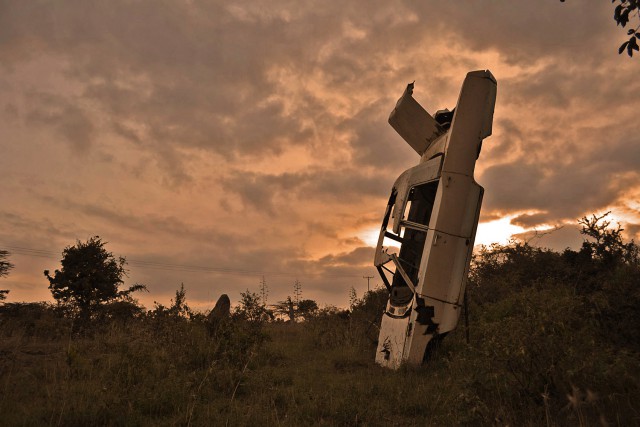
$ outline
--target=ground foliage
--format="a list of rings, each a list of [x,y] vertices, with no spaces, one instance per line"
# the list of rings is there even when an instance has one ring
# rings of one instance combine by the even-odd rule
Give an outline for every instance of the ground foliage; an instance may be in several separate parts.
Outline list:
[[[297,323],[273,320],[254,293],[246,291],[229,318],[212,318],[187,308],[185,287],[180,287],[170,307],[158,305],[150,310],[104,305],[105,314],[95,315],[81,332],[73,329],[74,318],[62,306],[39,303],[0,305],[0,419],[7,425],[411,425],[640,425],[640,280],[637,245],[622,240],[621,230],[606,223],[606,217],[592,217],[581,220],[586,239],[580,250],[550,251],[519,242],[485,248],[474,256],[468,286],[470,327],[468,344],[463,326],[446,338],[423,367],[388,371],[373,362],[382,309],[386,301],[386,290],[379,289],[352,300],[349,309],[326,307],[317,309]]]

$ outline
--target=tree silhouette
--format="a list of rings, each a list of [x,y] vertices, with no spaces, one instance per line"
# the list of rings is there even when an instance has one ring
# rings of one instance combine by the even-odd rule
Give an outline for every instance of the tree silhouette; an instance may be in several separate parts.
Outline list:
[[[274,314],[284,318],[288,317],[291,322],[295,322],[297,318],[301,317],[307,320],[317,314],[319,309],[317,302],[310,299],[302,299],[298,301],[293,300],[289,295],[284,301],[281,301],[271,306],[273,310]]]
[[[280,301],[272,305],[271,307],[275,315],[283,317],[289,317],[289,321],[294,322],[295,320],[295,309],[296,303],[292,300],[291,296],[287,296],[287,297],[284,301]]]
[[[640,258],[638,247],[633,241],[629,242],[623,242],[622,231],[624,231],[618,223],[616,228],[611,226],[611,221],[606,218],[612,213],[609,211],[602,215],[598,216],[594,214],[590,217],[585,216],[577,222],[582,226],[581,234],[589,237],[593,240],[585,240],[582,245],[581,252],[588,255],[593,261],[600,262],[605,266],[612,267],[623,264],[638,265]]]
[[[8,261],[9,252],[5,250],[0,250],[0,277],[4,277],[8,276],[8,272],[15,266],[12,263]],[[9,290],[0,290],[0,301],[5,300],[6,296],[9,292]]]
[[[306,319],[308,319],[316,314],[319,308],[317,302],[313,300],[309,299],[303,299],[298,302],[297,307],[297,315],[301,316]]]
[[[11,270],[14,266],[11,262],[7,261],[10,254],[8,251],[4,250],[0,250],[0,277],[6,277],[8,274],[9,270]]]
[[[248,321],[250,323],[258,325],[268,321],[272,316],[270,312],[262,302],[260,297],[257,293],[250,292],[247,288],[246,292],[240,292],[241,298],[234,310],[234,316],[237,318]]]
[[[639,23],[635,28],[628,29],[627,34],[630,38],[619,47],[619,55],[626,50],[628,55],[631,57],[633,56],[633,50],[637,51],[640,49],[638,45],[637,39],[640,38],[640,33],[637,32],[640,29],[640,5],[638,0],[612,0],[612,3],[618,3],[614,10],[614,19],[616,23],[624,28],[630,21],[630,17],[635,18]]]
[[[81,318],[89,318],[92,312],[103,303],[121,299],[128,299],[131,293],[140,290],[147,290],[144,285],[136,284],[125,290],[119,290],[119,286],[123,284],[123,279],[126,275],[125,265],[127,261],[122,257],[116,258],[104,248],[105,243],[96,235],[85,242],[77,241],[76,246],[69,246],[64,249],[61,262],[62,268],[55,271],[52,277],[47,269],[43,272],[49,281],[49,287],[55,300],[78,308]]]

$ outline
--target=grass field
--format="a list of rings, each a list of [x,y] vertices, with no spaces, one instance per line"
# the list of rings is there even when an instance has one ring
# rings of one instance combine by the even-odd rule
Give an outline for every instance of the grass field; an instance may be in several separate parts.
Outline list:
[[[577,339],[561,348],[546,348],[547,355],[535,353],[535,348],[519,347],[528,340],[540,340],[535,334],[522,339],[504,348],[511,335],[528,332],[520,330],[507,333],[504,342],[492,316],[505,320],[504,307],[498,304],[472,323],[471,344],[466,343],[462,329],[447,337],[429,362],[419,369],[403,368],[395,373],[373,364],[375,347],[364,336],[355,318],[327,317],[294,324],[280,322],[258,326],[233,320],[212,331],[204,321],[181,319],[138,319],[125,323],[102,324],[83,334],[74,334],[69,321],[43,309],[24,318],[2,317],[0,349],[1,394],[0,415],[4,425],[447,425],[638,425],[639,365],[636,353],[594,348],[593,354],[574,354],[586,344]],[[521,327],[537,329],[525,318]],[[554,340],[567,340],[561,333]],[[556,345],[552,340],[543,344]]]

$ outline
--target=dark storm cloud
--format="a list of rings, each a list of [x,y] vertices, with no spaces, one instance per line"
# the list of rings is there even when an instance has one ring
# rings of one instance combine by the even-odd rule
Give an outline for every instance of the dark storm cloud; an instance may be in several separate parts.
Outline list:
[[[611,79],[617,79],[616,75],[609,76],[564,68],[557,64],[539,69],[535,74],[512,77],[501,80],[499,86],[499,108],[506,112],[496,119],[494,136],[485,143],[489,161],[529,162],[536,161],[551,166],[561,164],[565,167],[572,164],[578,167],[582,164],[602,161],[602,157],[608,155],[619,136],[617,134],[630,124],[631,110],[624,108],[631,100],[619,93],[618,87],[628,85],[629,90],[636,89],[637,83],[619,80],[617,85],[611,84]],[[620,99],[620,103],[612,103],[610,99]],[[593,149],[598,145],[602,145],[600,150]]]
[[[66,224],[56,223],[47,218],[38,218],[38,222],[30,219],[26,219],[25,216],[18,213],[2,209],[0,212],[0,221],[7,226],[7,231],[0,233],[0,241],[7,242],[16,238],[13,234],[17,232],[20,238],[17,243],[27,242],[31,243],[36,242],[44,235],[51,236],[68,236],[68,230],[66,230]]]
[[[481,222],[488,222],[498,220],[504,217],[505,213],[498,211],[495,210],[489,211],[483,203],[479,220]]]
[[[581,122],[589,119],[593,123],[600,123],[601,119],[620,114],[624,107],[635,100],[633,93],[640,87],[640,83],[633,79],[629,79],[626,73],[620,73],[616,64],[604,63],[594,69],[576,68],[569,59],[561,57],[555,62],[551,62],[532,71],[528,71],[499,80],[499,100],[501,105],[515,111],[526,108],[531,116],[539,118],[540,122],[548,128],[563,131],[571,127],[572,123],[567,122],[567,118]],[[583,111],[596,111],[597,115],[588,118],[578,116]]]
[[[576,76],[562,64],[553,63],[543,67],[535,72],[512,77],[500,81],[500,93],[502,102],[509,105],[533,105],[536,109],[531,113],[543,115],[546,110],[562,109],[567,108],[578,86],[575,82]]]
[[[640,235],[640,224],[636,223],[629,223],[625,225],[624,229],[629,237],[637,242]]]
[[[283,97],[276,96],[281,88],[267,73],[273,67],[286,66],[300,75],[319,69],[326,85],[334,90],[356,91],[367,85],[373,72],[393,71],[379,52],[394,52],[396,42],[408,38],[423,39],[417,22],[437,25],[448,16],[447,10],[418,12],[417,20],[399,21],[389,6],[363,13],[355,7],[336,15],[334,7],[313,5],[313,14],[304,9],[294,14],[213,4],[188,6],[184,4],[139,2],[89,5],[83,2],[75,7],[50,6],[44,10],[15,5],[17,15],[32,16],[39,32],[27,35],[10,22],[7,33],[15,45],[30,43],[45,50],[57,51],[73,59],[69,66],[69,72],[88,84],[83,96],[102,105],[108,112],[115,131],[130,140],[145,142],[159,159],[171,182],[178,185],[189,182],[189,175],[175,150],[166,147],[172,145],[204,147],[228,156],[238,153],[257,155],[267,152],[277,153],[289,144],[316,145],[305,119],[311,116],[323,127],[337,126],[351,135],[350,142],[358,163],[378,167],[397,167],[411,160],[412,153],[386,123],[389,111],[402,88],[396,88],[391,96],[352,111],[347,122],[339,122],[311,92],[291,100],[296,111],[285,113]],[[490,7],[491,13],[508,19],[499,21],[509,28],[515,31],[527,12],[509,7]],[[465,35],[476,17],[472,4],[456,12]],[[476,43],[495,44],[494,33],[474,35]],[[342,35],[346,22],[363,35],[349,39]],[[145,132],[127,126],[127,120],[143,124]],[[386,34],[377,30],[379,26],[396,30]],[[415,7],[406,7],[407,16]],[[455,24],[449,31],[457,31]]]
[[[205,10],[175,2],[100,3],[80,2],[74,5],[57,3],[39,7],[17,3],[9,4],[3,20],[4,38],[0,54],[7,59],[17,50],[36,55],[42,51],[55,52],[68,59],[68,74],[87,86],[83,97],[98,102],[109,114],[109,118],[116,126],[127,120],[143,124],[149,131],[134,138],[152,144],[176,144],[206,147],[228,155],[238,151],[257,154],[277,149],[289,139],[304,140],[309,132],[294,119],[284,116],[281,100],[267,100],[276,88],[267,81],[267,68],[282,61],[296,49],[287,40],[281,19],[270,19],[245,22],[236,18],[222,5],[208,4]],[[61,129],[76,141],[81,123],[72,123]],[[30,25],[22,25],[20,19],[28,20]]]
[[[484,207],[490,210],[546,210],[548,214],[531,217],[526,221],[529,226],[535,225],[531,220],[535,218],[544,223],[579,217],[586,211],[595,211],[603,209],[617,201],[627,190],[630,184],[637,182],[637,178],[622,179],[617,176],[621,171],[617,165],[607,162],[592,163],[576,163],[568,167],[561,165],[515,163],[493,166],[487,169],[482,176],[483,183],[494,190],[485,194]]]
[[[360,202],[365,197],[381,197],[385,195],[390,184],[384,175],[353,170],[344,170],[339,173],[327,169],[307,172],[274,174],[264,174],[242,171],[237,171],[229,175],[223,182],[227,190],[238,195],[245,206],[266,213],[273,216],[284,211],[289,212],[288,204],[322,200],[323,201],[338,202],[349,205]]]
[[[332,282],[338,282],[346,280],[353,282],[353,279],[361,279],[364,272],[368,272],[375,271],[372,265],[373,253],[373,248],[367,247],[361,247],[348,252],[340,252],[326,256],[319,260],[297,259],[293,258],[287,263],[286,267],[287,271],[296,272],[299,277],[306,277],[308,281],[312,279],[318,283],[323,283],[330,291]],[[343,289],[347,290],[348,286]]]
[[[19,117],[19,111],[16,105],[11,103],[6,103],[3,112],[4,113],[4,117],[10,120],[17,120]]]
[[[527,73],[504,79],[499,83],[499,100],[507,116],[497,120],[495,136],[488,140],[483,155],[492,165],[483,170],[478,179],[486,188],[483,209],[504,213],[511,211],[542,211],[535,214],[526,214],[512,220],[513,224],[530,227],[572,220],[587,213],[602,210],[621,201],[629,190],[638,185],[638,166],[640,162],[639,140],[633,123],[635,115],[631,95],[639,85],[634,79],[628,79],[625,73],[614,72],[615,64],[605,62],[595,71],[589,68],[576,68],[561,55],[557,62],[538,67],[535,73]]]
[[[518,125],[509,119],[498,119],[496,125],[500,132],[500,134],[486,141],[486,143],[483,142],[482,152],[483,158],[488,155],[492,159],[506,159],[517,151],[522,146],[523,132]]]
[[[132,142],[139,143],[141,142],[141,138],[137,131],[133,128],[119,122],[113,122],[112,127],[113,131],[120,136]]]
[[[374,254],[374,248],[365,246],[363,247],[359,247],[347,253],[333,254],[323,257],[317,262],[321,265],[326,266],[331,266],[348,265],[346,266],[370,265],[372,262]]]
[[[66,140],[74,151],[82,153],[86,153],[89,149],[91,145],[94,132],[94,125],[84,110],[77,105],[77,100],[73,101],[57,95],[45,93],[32,93],[28,95],[29,103],[32,107],[27,113],[26,118],[26,124],[29,126],[42,126],[51,129]]]
[[[353,148],[357,164],[372,166],[378,169],[397,169],[402,166],[417,162],[418,156],[391,127],[388,123],[389,115],[395,105],[395,101],[388,99],[382,99],[356,112],[352,118],[340,124],[340,128],[352,130],[354,136],[349,140]]]
[[[550,219],[550,215],[544,211],[540,213],[530,214],[523,214],[511,219],[511,224],[517,225],[526,228],[531,228],[537,226],[541,224],[545,224]]]
[[[393,50],[402,29],[416,32],[415,22],[398,19],[395,8],[380,3],[380,11],[364,11],[360,8],[310,3],[308,9],[296,4],[267,10],[258,5],[226,5],[213,3],[135,2],[92,3],[81,2],[74,4],[56,3],[38,7],[19,3],[7,5],[3,46],[11,46],[0,51],[0,55],[10,58],[15,51],[21,51],[20,59],[43,52],[54,52],[68,60],[67,74],[86,86],[82,96],[104,108],[116,133],[132,141],[142,141],[162,155],[168,151],[153,148],[158,145],[181,145],[210,149],[224,155],[277,153],[290,144],[315,145],[308,119],[325,128],[336,127],[341,121],[319,97],[323,95],[306,88],[306,79],[314,79],[330,90],[352,92],[380,83],[370,79],[373,72],[394,72],[380,52]],[[378,154],[386,153],[376,135],[381,132],[386,139],[393,133],[370,117],[371,108],[366,107],[356,120],[353,144],[359,159],[370,164],[380,163]],[[303,87],[287,96],[281,92],[289,83],[278,79],[278,70],[291,71],[292,83]],[[381,109],[380,104],[375,108],[384,124],[389,107]],[[396,30],[391,34],[382,34],[377,30],[380,25]],[[145,132],[127,126],[127,120],[144,126]],[[30,26],[19,25],[20,19],[29,20]],[[389,162],[398,161],[386,151]],[[285,111],[284,102],[294,105]]]
[[[193,183],[193,178],[189,173],[182,155],[180,155],[172,145],[162,145],[155,148],[154,153],[157,159],[157,163],[161,170],[165,171],[163,182],[170,187],[175,188],[185,184]]]
[[[197,242],[205,242],[213,244],[224,244],[229,246],[233,245],[232,235],[227,232],[208,226],[203,227],[188,223],[174,216],[158,214],[147,214],[143,215],[138,212],[129,212],[121,207],[113,206],[109,207],[102,203],[96,202],[92,203],[87,201],[76,201],[68,197],[52,197],[48,195],[41,194],[37,196],[49,205],[60,209],[69,210],[97,219],[102,223],[107,223],[120,229],[132,231],[143,234],[154,235],[163,234],[167,236],[177,236]]]
[[[588,133],[595,136],[595,142],[600,146],[594,154],[594,161],[599,161],[610,166],[610,174],[620,174],[626,172],[638,172],[638,165],[640,165],[640,135],[638,135],[633,119],[627,120],[625,119],[621,121],[619,129],[606,129],[597,133],[592,130]],[[631,183],[622,181],[621,183],[631,184]]]
[[[594,61],[597,55],[593,55],[594,51],[601,52],[612,47],[608,44],[611,35],[616,34],[612,18],[613,8],[609,2],[598,2],[592,1],[587,4],[574,2],[547,4],[543,8],[539,3],[518,1],[512,2],[497,1],[481,2],[468,0],[459,2],[441,2],[436,5],[430,2],[423,2],[412,6],[420,10],[419,15],[424,18],[430,16],[435,18],[430,23],[451,31],[451,44],[461,49],[478,50],[493,49],[500,52],[508,62],[530,64],[549,58],[560,59],[578,56]]]

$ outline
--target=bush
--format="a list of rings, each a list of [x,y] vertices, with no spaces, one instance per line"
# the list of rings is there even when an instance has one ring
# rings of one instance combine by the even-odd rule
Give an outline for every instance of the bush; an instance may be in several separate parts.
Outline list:
[[[309,327],[315,336],[317,345],[321,347],[334,348],[342,346],[356,347],[369,350],[375,347],[377,343],[383,312],[388,299],[388,292],[383,287],[366,293],[361,299],[353,298],[350,310],[342,310],[331,306],[318,310],[314,316],[309,319]]]
[[[64,313],[59,307],[46,303],[7,303],[0,306],[0,329],[2,334],[6,337],[10,337],[16,335],[26,337],[34,337],[49,340],[56,340],[70,335],[72,320],[64,317]]]
[[[585,417],[602,418],[625,424],[634,423],[632,402],[640,397],[640,382],[637,375],[630,372],[640,372],[640,330],[636,327],[640,319],[640,270],[635,243],[622,242],[620,228],[611,228],[608,223],[599,223],[604,217],[582,218],[585,242],[578,252],[568,249],[561,253],[533,247],[520,241],[484,248],[473,259],[467,290],[471,309],[472,344],[465,358],[454,358],[470,376],[469,386],[489,409],[493,398],[500,395],[500,406],[511,415],[523,401],[528,401],[533,414],[540,414],[535,407],[543,409],[564,423],[585,422]],[[512,415],[513,424],[518,420]]]

